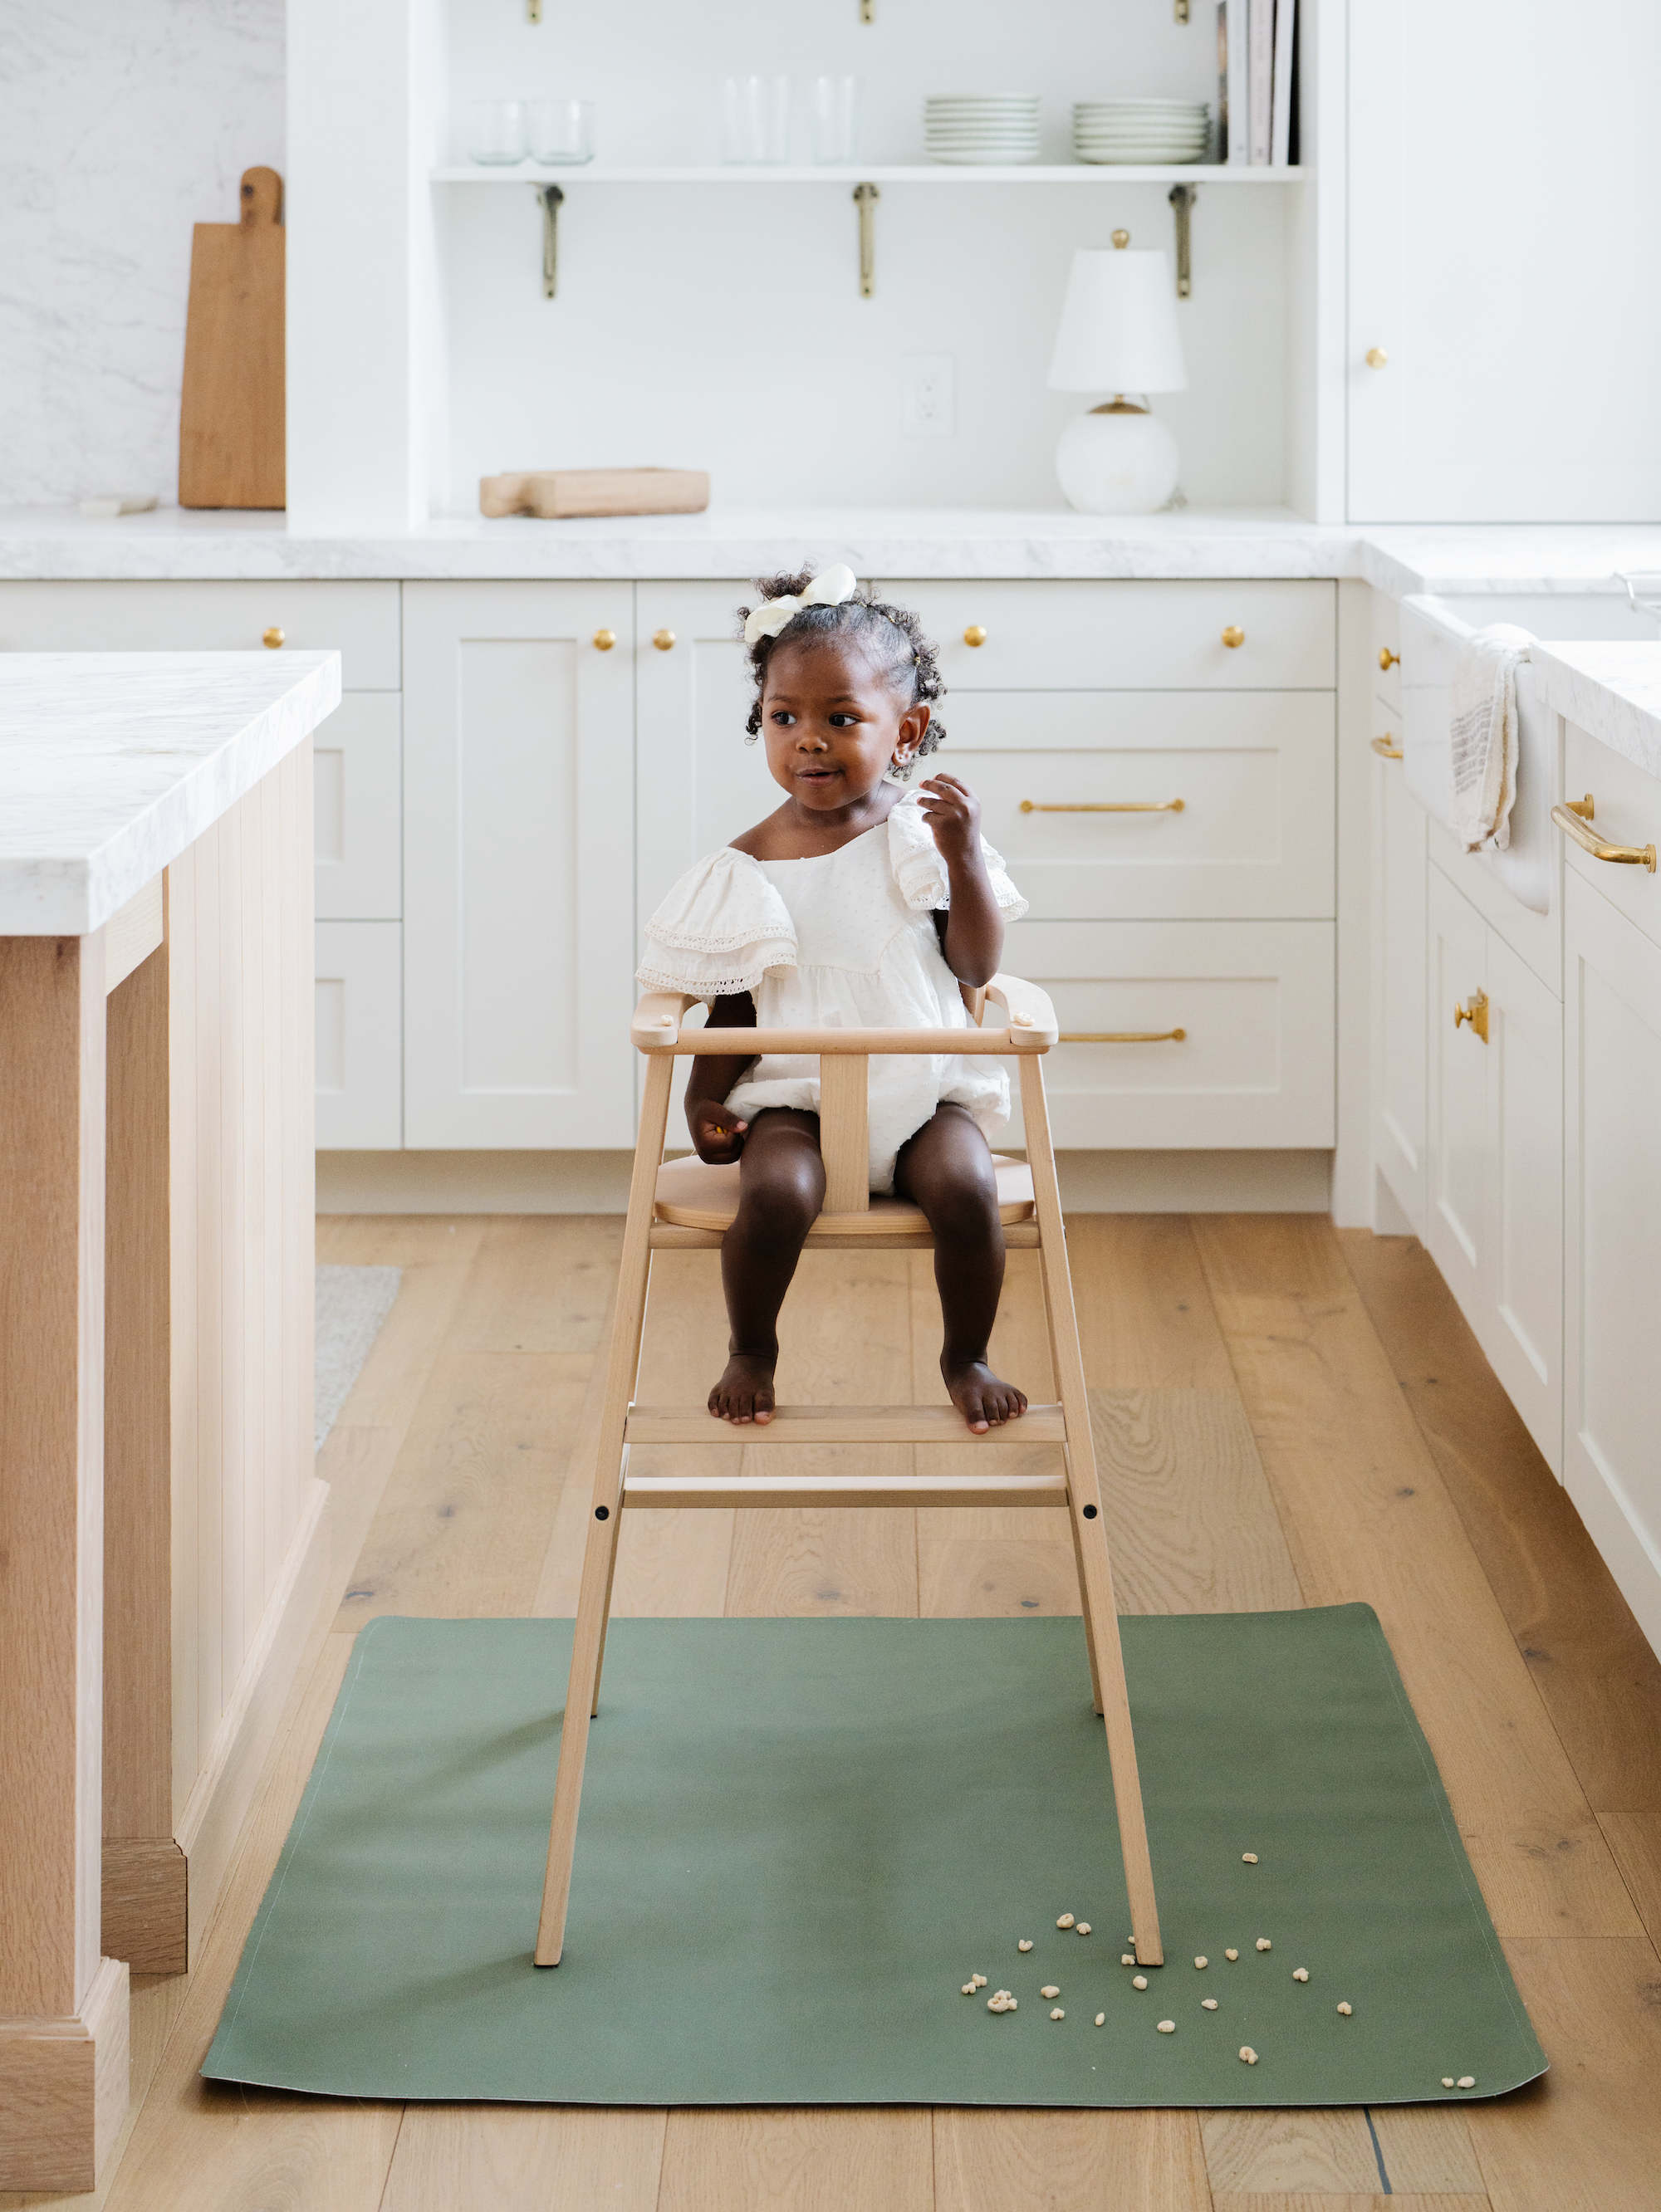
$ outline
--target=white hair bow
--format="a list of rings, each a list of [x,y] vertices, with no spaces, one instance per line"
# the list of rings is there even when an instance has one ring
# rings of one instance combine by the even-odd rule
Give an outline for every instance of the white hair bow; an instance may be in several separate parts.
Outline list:
[[[764,602],[746,617],[743,636],[746,646],[753,646],[761,636],[776,637],[801,608],[816,605],[837,606],[848,599],[856,589],[856,580],[851,570],[843,564],[835,564],[812,580],[800,595],[786,595]]]

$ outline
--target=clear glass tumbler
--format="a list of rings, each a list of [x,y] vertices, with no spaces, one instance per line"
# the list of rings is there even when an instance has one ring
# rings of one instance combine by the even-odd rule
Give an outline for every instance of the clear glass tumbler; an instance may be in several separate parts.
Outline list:
[[[466,150],[471,160],[483,165],[509,166],[523,161],[526,149],[526,126],[525,104],[520,100],[496,99],[476,100],[470,106]]]
[[[818,165],[850,166],[859,160],[863,80],[856,76],[820,76],[812,81],[809,101],[813,162]]]
[[[539,163],[552,166],[576,166],[593,159],[595,104],[587,99],[541,99],[529,103],[529,143],[532,157]]]
[[[756,76],[725,79],[721,88],[721,137],[722,162],[742,165],[779,165],[788,161],[791,118],[791,79],[787,76]]]

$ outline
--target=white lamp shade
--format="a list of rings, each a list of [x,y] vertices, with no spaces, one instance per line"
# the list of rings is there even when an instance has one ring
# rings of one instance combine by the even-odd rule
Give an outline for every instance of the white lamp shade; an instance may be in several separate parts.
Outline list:
[[[1080,249],[1074,254],[1048,380],[1050,389],[1146,393],[1185,390],[1187,380],[1170,264],[1164,250]]]

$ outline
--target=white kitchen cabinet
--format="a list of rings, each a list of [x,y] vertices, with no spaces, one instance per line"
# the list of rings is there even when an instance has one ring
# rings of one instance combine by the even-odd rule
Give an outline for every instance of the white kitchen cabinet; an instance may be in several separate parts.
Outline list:
[[[1335,586],[1311,580],[1003,580],[881,584],[879,593],[915,611],[939,649],[942,673],[952,695],[969,690],[1330,690],[1335,684]]]
[[[1661,781],[1572,723],[1566,724],[1565,791],[1573,800],[1592,799],[1593,811],[1589,826],[1601,841],[1628,848],[1661,848]],[[1654,943],[1661,944],[1661,876],[1640,865],[1603,861],[1585,851],[1554,826],[1551,834],[1561,841],[1565,865]]]
[[[1045,1063],[1056,1144],[1079,1148],[1323,1148],[1333,1144],[1334,939],[1331,925],[1317,921],[1044,922],[1022,920],[1008,929],[1003,964],[1046,990],[1056,1008],[1062,1039]],[[1151,1041],[1119,1042],[1128,1032]]]
[[[399,1149],[402,1144],[402,931],[397,921],[328,921],[316,925],[314,958],[316,1143],[319,1149]]]
[[[184,651],[337,649],[342,653],[342,684],[346,690],[397,690],[400,683],[400,586],[396,581],[292,580],[8,581],[0,584],[0,649],[33,651]]]
[[[1426,815],[1406,790],[1400,761],[1374,757],[1372,773],[1372,1061],[1374,1163],[1415,1234],[1426,1238],[1427,999],[1427,903]],[[1379,733],[1399,744],[1398,728],[1379,715]]]
[[[1428,1189],[1425,1241],[1496,1372],[1549,1464],[1561,1469],[1562,1444],[1562,1007],[1552,993],[1437,867],[1428,870]]]
[[[1661,1651],[1661,1358],[1658,1358],[1656,1269],[1661,1232],[1661,948],[1573,870],[1566,885],[1567,1079],[1566,1090],[1567,1315],[1564,1480],[1581,1515],[1651,1643]]]
[[[401,699],[397,693],[350,692],[316,734],[313,750],[314,896],[318,920],[396,920],[401,916],[402,844]]]
[[[1334,911],[1334,702],[1330,693],[1270,691],[1244,695],[1162,691],[961,692],[941,704],[948,734],[937,763],[961,774],[982,799],[983,831],[1005,859],[1035,919],[1330,918]],[[1158,808],[1155,811],[1091,811],[1123,806]]]
[[[1519,0],[1499,11],[1489,0],[1372,0],[1348,10],[1348,514],[1352,521],[1647,521],[1661,511],[1661,416],[1652,403],[1660,319],[1654,287],[1628,281],[1631,240],[1623,222],[1597,213],[1649,204],[1654,191],[1652,88],[1661,69],[1661,13],[1647,0],[1615,0],[1567,14],[1556,0]],[[1562,404],[1573,392],[1589,395],[1585,407]]]
[[[618,583],[413,583],[405,586],[407,693],[405,726],[405,1142],[412,1147],[611,1148],[628,1143],[632,1130],[634,1071],[626,1038],[636,955],[633,586]]]

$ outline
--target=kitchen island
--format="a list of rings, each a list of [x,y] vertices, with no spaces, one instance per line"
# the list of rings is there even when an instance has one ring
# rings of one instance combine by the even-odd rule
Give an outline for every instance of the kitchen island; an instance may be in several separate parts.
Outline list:
[[[312,1442],[311,733],[340,698],[338,654],[298,653],[278,663],[261,653],[17,654],[0,659],[0,2191],[92,2189],[127,2106],[128,1970],[180,1971],[226,1863],[296,1653],[325,1522]]]

